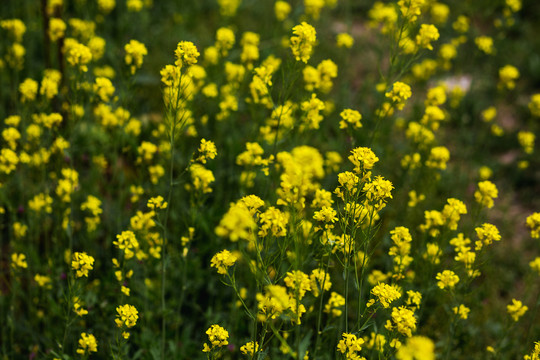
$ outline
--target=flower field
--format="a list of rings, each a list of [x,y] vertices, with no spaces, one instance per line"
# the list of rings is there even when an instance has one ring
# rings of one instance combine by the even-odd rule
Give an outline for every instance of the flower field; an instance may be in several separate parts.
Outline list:
[[[398,360],[501,359],[540,360],[540,157],[535,141],[540,129],[540,5],[531,0],[464,1],[432,0],[208,0],[179,2],[151,0],[20,0],[1,3],[0,19],[0,359],[69,359],[394,359]]]

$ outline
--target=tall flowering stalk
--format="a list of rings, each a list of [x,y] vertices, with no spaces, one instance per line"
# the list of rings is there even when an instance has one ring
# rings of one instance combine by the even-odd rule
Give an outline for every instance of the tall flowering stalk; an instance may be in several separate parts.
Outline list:
[[[191,65],[196,64],[200,55],[195,45],[192,42],[184,41],[179,42],[175,51],[175,55],[176,59],[174,65],[168,65],[161,71],[162,81],[164,85],[165,117],[166,128],[169,139],[170,158],[168,195],[166,205],[171,203],[174,184],[174,173],[175,145],[178,136],[186,125],[188,115],[186,111],[187,103],[192,94],[188,93],[190,78],[185,73]],[[167,310],[165,297],[167,254],[167,242],[168,238],[167,227],[170,210],[170,206],[166,206],[163,219],[158,218],[158,224],[161,228],[163,233],[163,244],[161,250],[161,309],[162,317],[161,326],[162,330],[161,339],[161,358],[165,359],[166,326]]]

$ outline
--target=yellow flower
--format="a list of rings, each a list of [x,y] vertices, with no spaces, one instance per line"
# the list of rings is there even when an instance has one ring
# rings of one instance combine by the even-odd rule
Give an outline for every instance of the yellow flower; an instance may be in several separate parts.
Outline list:
[[[532,154],[534,150],[535,140],[535,134],[531,132],[527,131],[520,131],[518,134],[518,141],[526,154]]]
[[[270,234],[271,236],[280,237],[286,236],[287,232],[288,218],[288,214],[283,212],[278,209],[274,207],[269,207],[268,209],[259,215],[259,219],[260,223],[258,235],[261,237],[264,237]]]
[[[356,335],[348,333],[342,333],[342,339],[338,342],[337,348],[340,353],[345,354],[347,359],[360,359],[358,352],[362,351],[362,345],[364,344],[364,340],[361,338],[357,338]]]
[[[239,6],[241,2],[241,0],[220,0],[216,1],[218,2],[220,9],[220,14],[225,17],[230,17],[235,15]]]
[[[337,47],[342,48],[351,48],[354,44],[354,39],[350,34],[346,33],[339,33],[336,37],[336,43]]]
[[[94,259],[93,257],[88,255],[84,252],[83,253],[79,252],[75,252],[72,257],[72,261],[71,263],[72,269],[76,271],[76,276],[79,277],[84,277],[82,276],[88,277],[88,272],[93,269]]]
[[[198,59],[200,55],[196,47],[192,42],[188,41],[182,41],[177,44],[177,47],[175,53],[176,60],[174,64],[180,68],[184,66],[188,67],[197,63]]]
[[[385,326],[387,330],[393,331],[395,330],[404,335],[408,337],[412,337],[412,331],[416,330],[416,319],[413,311],[403,306],[401,306],[398,308],[393,307],[391,317],[392,321],[388,320]]]
[[[438,280],[437,284],[440,289],[450,288],[451,289],[459,282],[459,278],[453,271],[449,270],[444,270],[441,274],[441,272],[437,273],[436,278]]]
[[[114,94],[115,88],[112,83],[108,78],[102,77],[96,77],[95,84],[93,84],[93,90],[96,95],[104,102],[108,102],[113,94]]]
[[[110,13],[115,8],[116,4],[116,0],[97,0],[99,11],[106,15]]]
[[[399,347],[396,354],[396,360],[435,360],[435,346],[434,342],[430,339],[424,336],[412,336],[407,339],[406,343]]]
[[[223,237],[228,237],[232,242],[240,240],[238,239],[249,240],[253,239],[253,232],[256,227],[256,224],[248,208],[240,202],[231,204],[230,208],[224,215],[215,230],[216,235]]]
[[[143,57],[147,55],[148,53],[146,46],[142,43],[136,40],[132,40],[124,46],[125,53],[126,53],[125,57],[125,61],[126,65],[130,66],[130,70],[132,75],[136,72],[137,69],[141,68],[143,61]]]
[[[466,320],[468,317],[470,310],[469,308],[462,304],[460,304],[459,307],[457,306],[452,309],[454,313],[454,314],[458,315],[460,319]]]
[[[375,163],[379,161],[379,159],[371,149],[366,147],[359,147],[355,148],[351,151],[351,155],[348,158],[355,167],[354,170],[357,174],[361,175],[365,174],[367,170],[371,170]]]
[[[305,14],[312,18],[312,19],[317,20],[320,18],[320,13],[322,9],[325,5],[325,0],[304,0],[304,8]]]
[[[117,307],[116,309],[117,313],[115,321],[117,327],[122,328],[130,328],[135,326],[138,319],[138,310],[132,305],[126,304]]]
[[[319,125],[323,118],[320,112],[325,109],[325,104],[321,100],[316,97],[316,94],[312,94],[311,99],[301,102],[301,109],[306,113],[303,119],[304,123],[301,128],[302,129],[306,128],[311,129],[319,129]]]
[[[11,254],[11,265],[13,269],[20,269],[27,268],[28,266],[26,259],[26,255],[21,253],[15,253]]]
[[[366,197],[370,202],[379,206],[383,203],[387,201],[387,199],[392,198],[391,192],[394,188],[391,182],[385,179],[381,176],[376,176],[373,180],[365,184],[363,189],[362,189],[365,193]]]
[[[334,317],[338,317],[342,315],[342,308],[345,304],[345,298],[339,294],[335,292],[331,292],[331,294],[327,304],[325,305],[324,312],[331,314]]]
[[[385,97],[390,98],[395,106],[398,110],[402,110],[405,105],[406,100],[412,96],[412,92],[410,86],[402,82],[395,82],[393,85],[391,90],[385,93]]]
[[[220,326],[214,323],[206,332],[211,346],[205,343],[203,348],[203,352],[211,352],[215,348],[216,348],[228,345],[228,339],[229,335],[227,330]]]
[[[495,225],[487,223],[483,223],[481,227],[476,227],[475,229],[477,236],[479,240],[475,243],[476,247],[475,250],[480,250],[484,246],[490,245],[494,241],[501,241],[501,236],[499,231]]]
[[[284,21],[288,16],[291,11],[291,6],[288,2],[279,0],[275,2],[274,9],[275,15],[278,21]]]
[[[117,240],[113,241],[113,244],[119,249],[124,251],[126,259],[131,259],[139,248],[139,244],[136,238],[134,233],[131,231],[123,231],[122,233],[116,236]]]
[[[51,279],[49,276],[37,274],[34,276],[34,280],[38,285],[39,286],[47,289],[51,289],[52,287],[51,283]]]
[[[144,4],[143,0],[127,0],[126,2],[126,6],[129,12],[139,12],[143,9],[145,2]]]
[[[65,45],[67,56],[67,62],[73,67],[77,68],[80,71],[85,72],[89,71],[87,66],[92,59],[92,53],[88,47],[75,41],[74,43],[70,43],[68,47],[67,41]]]
[[[398,5],[403,16],[404,17],[411,22],[416,21],[417,17],[421,14],[421,10],[424,5],[425,0],[399,0]]]
[[[97,352],[97,342],[94,335],[85,333],[83,331],[79,340],[79,346],[76,351],[78,354],[82,355],[86,355],[91,353],[92,352]]]
[[[499,75],[500,81],[499,85],[500,87],[504,87],[510,90],[515,88],[515,80],[517,80],[518,79],[520,75],[519,70],[515,67],[511,65],[507,65],[499,69]]]
[[[253,343],[253,341],[250,342],[246,343],[246,344],[241,346],[240,349],[241,353],[245,355],[250,355],[248,356],[253,357],[253,354],[259,351],[259,346],[258,342]]]
[[[453,29],[457,31],[457,32],[464,33],[468,31],[469,29],[470,23],[470,19],[467,17],[463,15],[459,15],[452,25]]]
[[[225,27],[220,27],[216,32],[216,47],[223,57],[227,56],[229,50],[234,46],[235,42],[235,35],[232,29]]]
[[[538,94],[533,94],[530,99],[530,101],[528,105],[530,111],[533,116],[540,117],[540,93],[536,93]]]
[[[332,207],[327,206],[323,206],[321,210],[319,211],[315,211],[313,218],[314,220],[323,222],[328,223],[333,223],[337,221],[338,220],[337,215],[336,217],[337,213]]]
[[[27,77],[19,86],[19,91],[21,94],[21,102],[23,103],[31,101],[33,101],[36,97],[38,90],[38,84],[35,80],[28,78]]]
[[[211,267],[216,268],[219,274],[227,274],[227,269],[235,264],[237,257],[233,254],[227,250],[223,250],[212,257],[211,262]]]
[[[490,181],[486,180],[478,183],[478,188],[474,194],[475,200],[482,206],[488,208],[492,208],[494,204],[493,199],[498,197],[498,190],[495,184]]]
[[[21,43],[23,39],[24,34],[26,31],[26,26],[22,20],[18,19],[6,19],[0,21],[0,27],[8,32],[13,38],[15,42]]]
[[[314,296],[317,297],[319,296],[321,291],[327,291],[331,289],[332,283],[330,278],[330,274],[326,273],[323,269],[314,269],[310,275],[310,284],[311,290]]]
[[[439,147],[434,147],[430,150],[430,154],[426,162],[426,166],[432,168],[443,170],[445,170],[447,166],[447,162],[449,161],[450,157],[450,152],[446,147],[442,146],[437,146]]]
[[[339,114],[342,119],[339,124],[340,129],[346,128],[350,125],[355,129],[361,128],[362,126],[361,122],[362,116],[358,111],[350,109],[345,109]]]
[[[211,170],[207,169],[201,164],[193,163],[195,164],[190,165],[189,169],[192,181],[193,187],[195,190],[200,191],[204,194],[212,192],[212,188],[209,186],[216,180]],[[186,188],[191,189],[191,185],[187,185]]]
[[[206,163],[207,159],[213,159],[215,158],[217,154],[217,150],[214,142],[210,141],[206,141],[208,140],[202,138],[200,144],[198,151],[200,154],[197,160],[204,164]]]
[[[540,212],[535,212],[527,217],[526,220],[526,224],[529,228],[531,232],[531,237],[534,238],[540,238]]]
[[[66,26],[65,22],[62,19],[58,18],[51,18],[49,21],[49,28],[48,33],[49,37],[52,42],[56,42],[59,39],[63,38],[65,34]]]
[[[434,50],[433,49],[431,42],[438,40],[440,36],[438,30],[434,25],[429,24],[422,24],[418,34],[416,37],[416,45],[421,48],[426,48],[430,50]]]
[[[380,283],[371,290],[371,294],[375,296],[380,303],[384,308],[388,308],[393,301],[398,299],[401,297],[401,293],[398,287],[394,285],[389,285],[384,283]],[[368,307],[372,306],[376,301],[372,298],[367,304]]]
[[[528,307],[522,304],[521,300],[512,299],[512,304],[507,305],[507,311],[514,321],[516,322],[520,319],[519,318],[523,316],[528,309]]]
[[[494,51],[493,46],[493,40],[491,37],[485,36],[480,36],[475,38],[475,43],[480,50],[488,55],[493,54]]]
[[[312,54],[313,48],[316,42],[316,32],[314,27],[303,21],[302,23],[293,27],[293,35],[290,39],[290,45],[292,52],[295,57],[296,61],[301,61],[307,63]]]
[[[302,299],[307,291],[311,291],[311,285],[310,280],[308,275],[303,272],[299,270],[295,270],[291,272],[288,272],[284,280],[287,287],[290,288],[295,295],[294,296],[295,298],[298,297],[298,300]]]
[[[168,203],[164,201],[163,197],[161,196],[156,196],[158,197],[153,197],[149,199],[146,206],[152,210],[161,209],[166,209],[168,205]]]

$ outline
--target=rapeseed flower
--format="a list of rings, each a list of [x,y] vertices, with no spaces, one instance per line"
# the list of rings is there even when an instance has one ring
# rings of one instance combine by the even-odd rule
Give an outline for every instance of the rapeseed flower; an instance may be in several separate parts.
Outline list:
[[[475,200],[482,206],[488,208],[492,208],[494,204],[493,199],[498,197],[498,191],[496,185],[491,182],[486,180],[478,183],[478,188],[474,194]]]
[[[138,310],[132,305],[127,304],[116,307],[117,314],[115,321],[117,327],[123,330],[134,327],[138,319]],[[123,331],[122,335],[124,339],[128,339],[130,335],[127,331]]]
[[[346,33],[339,33],[336,37],[336,43],[337,47],[351,49],[354,44],[354,39],[350,34]]]
[[[485,36],[480,36],[475,38],[475,43],[480,50],[486,54],[490,55],[494,53],[493,44],[493,40],[491,37]]]
[[[470,309],[464,305],[463,304],[459,304],[461,305],[452,308],[452,310],[454,313],[454,314],[458,315],[460,319],[466,320],[467,319],[470,312]]]
[[[292,52],[295,57],[297,61],[301,61],[307,63],[313,51],[313,47],[316,42],[316,32],[314,27],[303,21],[302,23],[293,27],[293,35],[290,39],[290,45]]]
[[[412,92],[410,86],[402,82],[397,81],[392,85],[392,89],[385,93],[385,97],[390,98],[393,104],[398,110],[402,110],[404,108],[406,100],[412,96]]]
[[[413,336],[408,338],[404,344],[398,348],[396,355],[396,359],[401,360],[435,360],[435,346],[434,342],[430,339],[424,336]]]
[[[255,342],[251,341],[240,347],[240,350],[242,354],[251,356],[252,358],[255,352],[256,354],[259,350],[259,346],[258,342]]]
[[[231,204],[229,210],[225,213],[215,231],[216,235],[223,237],[227,237],[234,242],[240,239],[247,240],[251,240],[254,235],[253,233],[256,228],[256,224],[250,211],[244,204],[239,202]]]
[[[88,272],[93,269],[94,259],[93,257],[88,255],[84,252],[75,252],[72,257],[71,265],[72,269],[76,271],[76,277],[88,277]]]
[[[293,293],[297,296],[298,300],[302,299],[307,291],[311,291],[311,283],[308,275],[303,272],[299,270],[295,270],[289,273],[288,271],[284,281],[287,287],[290,288]]]
[[[535,212],[527,217],[526,220],[526,224],[529,228],[531,232],[531,237],[534,238],[540,238],[540,214],[539,212]]]
[[[66,42],[64,46],[66,54],[67,61],[69,65],[77,69],[82,72],[88,72],[88,65],[92,59],[92,53],[88,47],[76,41],[73,42]]]
[[[532,115],[536,117],[540,117],[540,93],[536,93],[538,94],[533,94],[530,99],[530,102],[528,103],[528,107]]]
[[[420,15],[422,7],[424,6],[425,0],[399,0],[398,3],[399,8],[404,18],[411,22],[415,22]]]
[[[531,132],[527,131],[520,131],[518,134],[518,141],[526,154],[532,154],[534,151],[535,138],[535,134]]]
[[[521,300],[512,299],[512,303],[508,305],[507,306],[507,311],[514,321],[516,322],[520,319],[519,318],[523,316],[528,309],[528,307],[522,304]]]
[[[283,21],[287,18],[291,11],[291,6],[288,2],[280,0],[279,0],[275,2],[274,6],[274,10],[276,18],[279,21]]]
[[[351,128],[357,129],[362,127],[362,125],[360,121],[362,118],[362,116],[358,111],[350,109],[344,109],[340,114],[341,119],[342,119],[339,124],[340,129],[347,128],[349,125],[353,127]]]
[[[499,87],[501,88],[505,88],[511,90],[515,88],[515,81],[519,78],[520,74],[518,69],[515,67],[511,65],[507,65],[499,69]]]
[[[413,311],[403,306],[398,307],[400,308],[393,307],[391,317],[392,320],[387,320],[385,327],[388,330],[392,331],[396,331],[408,337],[412,337],[412,331],[416,331],[416,326],[417,320],[415,316]]]
[[[380,283],[371,290],[371,294],[377,297],[377,301],[385,308],[389,308],[391,303],[395,300],[399,299],[401,297],[401,293],[398,287],[390,285],[384,283]],[[371,299],[367,304],[368,307],[372,306],[375,302],[375,299]]]
[[[210,352],[216,348],[228,345],[228,341],[229,335],[227,330],[220,326],[216,324],[214,324],[206,331],[210,344],[204,343],[202,352]]]
[[[97,352],[97,341],[94,335],[83,332],[79,340],[78,345],[79,346],[76,351],[78,354],[83,355],[83,356],[88,355],[92,352]]]
[[[438,30],[434,25],[429,24],[422,24],[418,34],[416,37],[416,45],[420,48],[426,48],[430,50],[433,50],[432,42],[438,40],[440,36]]]
[[[197,63],[200,54],[196,47],[192,42],[188,41],[180,41],[177,45],[175,52],[176,62],[175,60],[175,65],[180,68],[184,67],[188,67]]]
[[[274,207],[269,207],[266,211],[262,212],[259,216],[259,223],[260,221],[258,236],[263,237],[270,235],[276,237],[281,237],[286,236],[287,232],[287,227],[289,219],[287,214]]]
[[[216,41],[215,45],[218,50],[221,54],[222,57],[226,57],[228,55],[228,51],[234,46],[236,40],[235,35],[232,29],[225,27],[220,27],[216,32]]]
[[[330,278],[330,274],[321,269],[314,269],[310,275],[310,284],[311,290],[314,296],[317,297],[320,295],[321,291],[327,291],[331,289],[332,283]]]
[[[147,203],[147,207],[152,210],[166,209],[168,205],[168,204],[161,195],[156,197],[153,197],[149,199]]]
[[[333,291],[332,293],[331,291],[330,297],[327,303],[324,308],[323,312],[330,314],[334,317],[338,317],[342,315],[342,309],[344,306],[346,302],[344,297],[338,293]]]
[[[488,246],[494,241],[501,241],[501,236],[499,231],[495,225],[487,223],[483,223],[481,227],[476,227],[475,229],[477,236],[479,240],[475,242],[476,248],[474,248],[478,251],[484,246]]]
[[[49,24],[48,35],[51,41],[54,42],[64,37],[65,33],[67,27],[65,22],[62,19],[58,18],[52,18],[49,20]]]
[[[19,269],[24,269],[28,267],[28,265],[26,259],[26,255],[21,253],[14,253],[12,254],[11,255],[11,267],[16,270]]]
[[[112,242],[118,249],[123,250],[126,259],[131,259],[135,254],[139,247],[139,243],[136,238],[135,234],[129,230],[128,231],[124,231],[120,234],[116,236],[116,240]]]
[[[38,92],[38,84],[35,80],[28,78],[27,77],[19,86],[19,91],[21,95],[21,101],[22,103],[34,101]]]
[[[361,338],[357,338],[357,336],[353,334],[347,333],[343,333],[342,338],[339,342],[337,346],[338,351],[346,356],[346,359],[359,359],[359,353],[362,349],[362,345],[364,344],[364,340]]]
[[[441,272],[437,273],[436,278],[438,280],[437,284],[440,289],[444,289],[446,288],[453,289],[458,282],[459,282],[459,278],[453,271],[449,270],[444,270],[441,274]]]
[[[446,147],[442,146],[434,147],[430,150],[429,158],[426,161],[426,166],[432,168],[443,170],[447,169],[447,163],[450,158],[450,152]]]
[[[143,61],[144,56],[148,55],[148,50],[144,44],[136,40],[130,40],[130,42],[124,46],[124,49],[126,54],[124,59],[126,64],[130,67],[130,71],[133,76],[137,69],[141,68]]]
[[[234,265],[237,260],[236,256],[227,250],[222,250],[222,251],[214,255],[211,260],[211,267],[216,268],[219,274],[227,274],[228,268]]]

